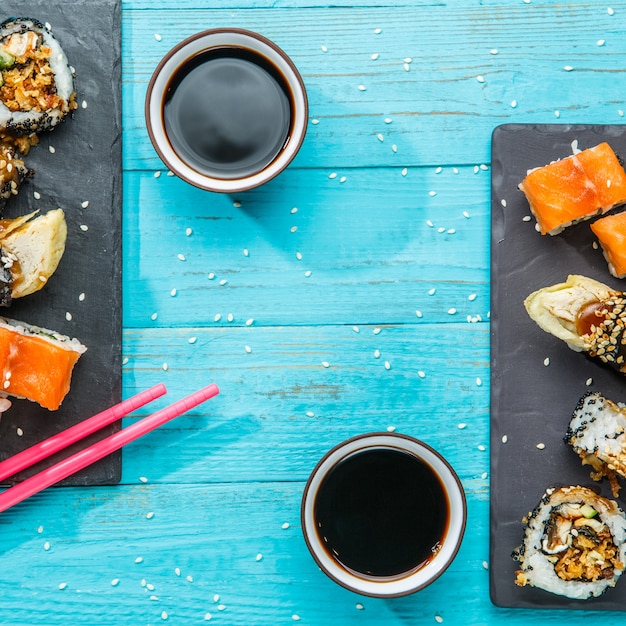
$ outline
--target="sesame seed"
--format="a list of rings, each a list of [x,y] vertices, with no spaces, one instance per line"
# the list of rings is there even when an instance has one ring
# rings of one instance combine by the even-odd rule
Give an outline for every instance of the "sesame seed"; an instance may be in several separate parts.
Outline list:
[[[339,179],[339,183],[345,183],[347,179],[347,177],[346,176],[343,176]]]
[[[465,423],[459,423],[457,426],[458,429],[465,429],[467,426],[467,424]]]
[[[84,301],[86,296],[84,292],[80,294],[79,293],[78,299],[80,302]]]
[[[567,66],[564,66],[564,70],[568,72],[573,71],[574,67],[569,65],[565,65]]]
[[[507,443],[508,439],[507,435],[503,435],[501,439],[501,440],[503,444]]]
[[[63,583],[60,583],[58,588],[61,590],[63,590],[67,588],[67,583],[65,582],[61,582]]]
[[[363,85],[359,85],[358,88],[359,91],[366,91],[367,88]]]
[[[39,534],[43,533],[44,528],[41,524],[37,529],[37,531]]]
[[[530,222],[532,219],[533,218],[529,215],[525,215],[522,219],[523,222]]]
[[[254,319],[252,317],[245,322],[246,326],[250,326],[254,323]]]
[[[250,346],[246,345],[245,347],[244,345],[245,352],[249,354],[253,351],[252,350]]]
[[[153,321],[157,319],[158,315],[158,312],[157,314],[156,312],[151,315],[151,320],[153,320]]]
[[[477,377],[475,381],[477,386],[482,386],[482,382],[481,378]]]
[[[81,105],[83,109],[87,109],[88,105],[87,101],[85,100],[83,100],[81,104]]]
[[[143,562],[143,558],[141,557],[137,557],[134,562],[138,564]]]
[[[605,42],[605,40],[603,39],[599,39],[597,42],[597,46],[604,46]]]
[[[386,432],[395,432],[396,428],[395,426],[388,426],[386,430],[388,431]]]
[[[330,364],[326,361],[324,361],[321,363],[324,368],[329,368],[330,366]]]
[[[406,177],[408,173],[408,168],[404,167],[401,172],[401,175],[404,177]]]
[[[51,144],[48,148],[49,152],[52,154],[54,154],[56,150],[55,149]]]
[[[315,119],[311,119],[311,123],[312,125],[316,125],[319,124],[319,120],[314,118]]]
[[[488,473],[487,472],[483,472],[481,475],[481,479],[487,479],[488,475]]]
[[[234,317],[232,313],[229,313],[227,316],[227,320],[228,322],[232,322],[234,319]]]
[[[446,312],[450,315],[453,315],[457,313],[457,312],[456,308],[451,308]]]
[[[208,278],[209,280],[213,280],[215,278],[215,274],[212,272],[208,274]]]
[[[491,49],[490,52],[491,55],[496,55],[498,54],[498,50],[496,49]]]
[[[559,118],[560,116],[560,111],[556,110],[554,113],[555,117]]]
[[[219,594],[214,594],[213,599],[213,600],[216,604],[218,602],[220,598]]]
[[[393,120],[390,118],[388,117],[384,119],[384,123],[387,124],[391,124]]]
[[[236,200],[234,201],[233,202],[233,207],[237,208],[241,208],[242,204],[240,201]]]
[[[429,194],[427,194],[431,197],[433,197],[437,195],[437,192],[435,191],[429,191]]]
[[[545,444],[543,443],[538,443],[537,445],[536,443],[536,448],[540,450],[546,449],[545,448]]]
[[[298,212],[298,208],[297,207],[293,207],[290,211],[291,214],[294,214]]]
[[[372,59],[370,60],[377,60],[379,58],[379,54],[377,53],[373,53],[370,58]]]
[[[260,553],[259,552],[256,556],[256,560],[257,562],[262,560],[263,559],[263,555]]]
[[[175,297],[177,294],[177,289],[175,288],[170,291],[170,295],[171,297]]]
[[[22,428],[18,427],[16,431],[16,433],[19,437],[23,436],[24,432]],[[5,385],[5,387],[8,387],[8,385]]]
[[[593,384],[593,380],[592,378],[588,378],[586,381],[586,386],[591,386]]]
[[[310,277],[312,274],[311,270],[307,270],[306,272],[305,270],[305,274],[304,272],[305,277]]]
[[[115,586],[119,585],[120,580],[117,578],[115,578],[111,580],[111,586]]]
[[[217,607],[218,610],[220,611],[224,611],[226,608],[227,607],[223,604],[219,604]]]
[[[373,329],[373,333],[374,335],[378,335],[381,331],[382,330],[378,327],[377,327]]]
[[[188,582],[192,583],[193,581],[193,577],[191,575],[187,575],[186,578],[187,582]]]
[[[163,363],[162,367],[163,371],[167,371],[168,369],[168,365],[167,363]]]
[[[477,449],[480,451],[485,451],[486,449],[486,447],[484,445],[480,444],[477,447]]]
[[[517,100],[513,99],[510,103],[510,105],[512,108],[516,108],[518,104]]]
[[[381,34],[382,32],[382,28],[377,28],[373,31],[374,33],[375,34]]]
[[[373,354],[375,359],[381,358],[380,357],[381,355],[380,350],[376,349],[375,351],[374,349],[374,354]]]
[[[463,211],[462,214],[466,219],[469,219],[470,218],[470,214],[466,211]]]
[[[415,312],[417,317],[420,318],[424,317],[423,316],[423,314],[420,310],[416,310]]]
[[[485,82],[485,78],[482,76],[480,75],[476,77],[476,78],[479,83],[483,83]]]
[[[482,564],[483,568],[486,570],[490,569],[489,568],[489,565],[487,561],[483,561]]]
[[[380,133],[379,132],[376,136],[377,138],[380,142],[384,142],[384,136]]]
[[[185,235],[189,237],[190,236],[193,234],[192,228],[188,227],[185,231]]]
[[[389,361],[385,361],[384,364],[384,366],[386,370],[390,370],[391,369],[391,365]]]
[[[207,612],[204,616],[204,620],[206,621],[210,621],[212,618],[212,614]]]
[[[220,321],[221,317],[221,313],[220,315],[219,313],[214,316],[214,321],[216,322]]]
[[[544,366],[549,366],[550,364],[550,358],[548,357],[546,357],[543,362]]]
[[[360,332],[360,328],[357,326],[353,326],[352,329],[355,333],[359,333]]]
[[[143,483],[147,483],[148,481],[147,477],[141,476],[139,477],[139,481]]]
[[[358,610],[363,610],[364,608],[363,604],[359,603],[356,603],[355,608]]]
[[[157,170],[158,171],[155,171],[153,175],[155,179],[156,179],[160,178],[161,174],[161,171]]]
[[[312,417],[310,418],[314,417],[315,413],[312,411],[307,411],[306,414],[307,417]]]
[[[473,293],[469,295],[468,298],[469,301],[475,301],[477,297],[477,294],[475,293]]]
[[[607,10],[608,15],[612,16],[615,13],[613,8],[609,7]]]
[[[417,373],[419,378],[425,378],[426,375],[424,371],[419,370]]]
[[[219,285],[222,286],[226,285],[228,281],[225,279],[223,279],[219,281]]]
[[[432,221],[431,220],[427,220],[426,222],[427,226],[431,227],[432,229],[434,226],[434,225]]]
[[[162,40],[162,36],[158,33],[154,33],[154,37],[156,41],[160,41]]]
[[[321,47],[322,52],[327,52],[328,50],[327,46],[323,45]]]
[[[410,64],[405,62],[403,66],[403,69],[407,72],[411,71],[410,70]]]
[[[443,618],[439,615],[435,615],[434,618],[437,623],[441,623],[443,622]]]
[[[45,551],[49,551],[51,547],[51,545],[49,541],[46,541],[44,544],[43,548]]]
[[[337,177],[337,173],[335,172],[331,172],[333,173],[330,173],[328,177],[329,179],[333,179]]]
[[[428,294],[432,296],[433,295],[435,295],[436,291],[436,289],[435,288],[431,288],[428,293]]]
[[[181,261],[186,261],[186,257],[182,254],[180,252],[177,256],[177,258]]]
[[[295,621],[300,621],[301,618],[300,617],[298,614],[293,614],[292,616],[292,620]]]
[[[66,312],[65,316],[67,321],[71,321],[72,319],[72,314],[70,312]]]
[[[287,522],[286,522],[282,524],[281,528],[284,529],[288,529],[290,526],[291,525]]]
[[[244,249],[243,251],[243,255],[246,257],[249,257],[249,251],[248,249]]]
[[[507,204],[507,203],[506,199],[501,199],[501,201],[500,202],[502,207],[506,208]]]
[[[168,618],[168,613],[166,611],[162,611],[161,615],[161,619],[163,620],[167,620]]]

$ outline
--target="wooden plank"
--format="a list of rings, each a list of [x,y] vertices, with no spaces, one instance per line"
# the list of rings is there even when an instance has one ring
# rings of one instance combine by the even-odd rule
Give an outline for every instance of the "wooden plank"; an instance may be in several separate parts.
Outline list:
[[[464,624],[479,624],[494,611],[479,584],[487,575],[482,564],[487,557],[487,506],[484,488],[472,489],[472,540],[464,542],[460,553],[445,577],[417,596],[393,602],[358,597],[327,579],[313,562],[302,539],[299,518],[302,482],[269,484],[169,485],[136,484],[117,488],[113,494],[107,490],[66,488],[41,494],[4,515],[5,530],[0,538],[0,545],[11,575],[0,582],[3,598],[0,619],[9,624],[60,624],[75,620],[87,624],[157,623],[200,624],[210,615],[215,623],[242,624],[288,624],[300,616],[302,623],[350,623],[353,619],[368,624],[415,622],[417,614],[430,624],[437,614],[451,621],[460,617],[461,603],[452,603],[446,589],[461,588],[470,611]]]
[[[213,381],[220,386],[221,394],[193,412],[170,423],[124,452],[123,481],[131,483],[144,475],[152,481],[177,483],[304,480],[326,451],[348,437],[371,431],[384,431],[389,427],[424,440],[445,454],[463,479],[475,480],[487,472],[489,339],[487,323],[388,325],[375,334],[374,327],[326,326],[236,328],[203,328],[126,330],[123,345],[128,359],[123,375],[130,392],[164,381],[170,392],[160,403],[171,401]]]
[[[262,188],[237,197],[238,207],[229,196],[204,192],[166,175],[156,179],[149,173],[129,173],[125,176],[124,233],[124,327],[163,326],[243,326],[251,318],[255,325],[314,324],[364,324],[413,322],[419,309],[425,321],[452,321],[480,314],[485,320],[488,313],[489,221],[489,171],[461,168],[457,174],[450,166],[439,174],[435,168],[412,169],[403,177],[401,169],[365,170],[337,170],[338,178],[330,179],[327,171],[287,172]]]
[[[561,5],[516,3],[482,6],[471,3],[410,6],[393,10],[383,7],[256,8],[128,10],[123,15],[125,168],[130,169],[163,168],[148,140],[142,111],[147,83],[159,59],[180,39],[210,27],[239,26],[263,33],[287,51],[301,71],[309,93],[311,122],[305,144],[291,167],[337,168],[487,163],[489,159],[489,140],[493,127],[502,121],[584,123],[621,123],[623,104],[620,76],[626,66],[626,41],[619,34],[619,18],[608,14],[605,7],[583,2]],[[386,139],[382,143],[375,138],[380,132]],[[412,60],[405,72],[404,58]]]

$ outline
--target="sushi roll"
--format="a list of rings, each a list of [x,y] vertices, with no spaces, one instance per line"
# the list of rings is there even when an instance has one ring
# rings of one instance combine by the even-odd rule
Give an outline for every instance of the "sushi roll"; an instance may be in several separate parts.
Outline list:
[[[589,226],[598,239],[608,265],[609,273],[617,278],[622,278],[626,277],[626,211],[611,215],[598,219]]]
[[[519,586],[532,586],[548,592],[573,599],[583,600],[602,595],[606,590],[615,585],[624,569],[626,561],[626,517],[615,501],[600,496],[591,489],[579,486],[569,486],[546,490],[539,503],[526,519],[523,544],[513,552],[513,558],[521,564],[516,573],[515,584]]]
[[[543,330],[564,341],[573,350],[586,353],[591,357],[618,370],[622,373],[626,373],[626,294],[593,279],[578,275],[570,275],[565,282],[540,289],[532,293],[525,299],[524,304],[528,314]]]
[[[10,18],[0,24],[0,131],[18,136],[50,130],[60,123],[72,109],[76,109],[72,72],[63,49],[48,28],[36,20],[25,18]]]
[[[19,186],[24,179],[32,175],[32,171],[25,166],[24,162],[18,155],[14,148],[7,143],[0,143],[0,212],[7,200],[18,193]]]
[[[56,270],[64,253],[67,235],[67,226],[63,209],[56,209],[36,217],[37,212],[13,219],[0,219],[0,307],[10,306],[12,300],[33,294],[43,288]]]
[[[626,203],[626,174],[615,153],[608,143],[604,142],[596,146],[530,171],[519,185],[519,189],[525,194],[541,234],[555,235],[563,231],[566,227],[599,214],[604,214],[613,207]]]
[[[28,399],[50,410],[57,410],[70,389],[72,371],[79,358],[87,349],[79,340],[62,335],[54,331],[11,319],[0,317],[0,374],[3,384],[0,395],[5,397],[10,396]]]
[[[589,392],[580,399],[574,411],[564,439],[582,459],[583,465],[588,465],[592,467],[591,479],[600,480],[606,476],[610,483],[613,496],[618,497],[620,488],[617,476],[626,478],[626,407],[615,403],[596,392]]]

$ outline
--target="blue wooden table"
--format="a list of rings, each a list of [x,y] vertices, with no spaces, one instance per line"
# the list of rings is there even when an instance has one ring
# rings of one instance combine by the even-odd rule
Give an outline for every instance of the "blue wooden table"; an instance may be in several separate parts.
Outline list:
[[[222,389],[219,397],[124,449],[122,483],[113,487],[52,488],[1,515],[0,623],[5,624],[279,624],[522,624],[560,618],[581,626],[593,618],[617,625],[620,613],[500,609],[489,600],[489,336],[490,138],[496,125],[511,122],[620,124],[625,120],[626,4],[581,0],[556,4],[548,0],[364,1],[331,5],[296,0],[126,0],[122,6],[123,138],[123,389],[125,398],[162,380],[174,400],[214,380]],[[309,473],[325,451],[349,436],[387,428],[418,437],[444,453],[459,474],[467,493],[469,516],[466,536],[455,562],[435,584],[413,596],[391,600],[363,598],[341,588],[322,575],[306,549],[299,523],[300,497]],[[310,119],[306,140],[293,165],[261,189],[231,196],[200,191],[169,175],[148,140],[142,112],[147,83],[157,62],[175,43],[199,30],[232,25],[263,33],[290,54],[303,76],[309,95]]]

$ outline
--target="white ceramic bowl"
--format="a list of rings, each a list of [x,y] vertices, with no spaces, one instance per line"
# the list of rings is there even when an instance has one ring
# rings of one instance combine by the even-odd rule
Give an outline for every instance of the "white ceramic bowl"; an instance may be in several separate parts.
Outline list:
[[[307,482],[302,499],[301,520],[304,537],[310,552],[319,566],[330,578],[349,590],[371,597],[390,597],[403,596],[418,591],[431,583],[445,571],[457,554],[464,534],[467,516],[466,499],[460,480],[448,462],[437,452],[425,443],[411,437],[395,433],[368,433],[348,440],[331,449],[318,463]],[[448,498],[449,521],[438,552],[421,568],[405,574],[377,579],[373,577],[361,577],[331,557],[322,542],[316,529],[315,504],[318,491],[329,471],[348,456],[374,448],[386,448],[410,453],[429,466],[438,476]]]
[[[148,133],[155,149],[166,166],[179,177],[193,185],[206,190],[227,193],[238,192],[260,186],[275,177],[289,165],[302,145],[306,132],[308,116],[308,102],[304,83],[297,69],[289,57],[275,44],[260,34],[237,28],[221,28],[203,31],[184,40],[169,51],[157,66],[149,83],[145,103],[145,114]],[[221,178],[217,175],[208,175],[189,165],[173,148],[166,131],[163,110],[171,80],[182,67],[210,49],[229,48],[243,49],[262,56],[279,71],[289,89],[292,107],[291,131],[282,149],[274,159],[261,170],[238,178]]]

